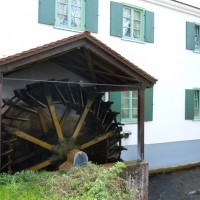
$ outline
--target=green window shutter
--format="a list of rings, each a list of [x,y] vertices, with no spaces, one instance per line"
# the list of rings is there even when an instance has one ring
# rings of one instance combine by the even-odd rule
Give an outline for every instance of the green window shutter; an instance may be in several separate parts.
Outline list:
[[[195,24],[190,22],[186,22],[186,49],[190,50],[194,50],[195,48]]]
[[[146,90],[145,88],[145,93],[144,108],[144,120],[147,121],[152,121],[153,119],[153,88],[147,88]]]
[[[194,118],[194,90],[185,90],[185,119],[188,120],[193,120]]]
[[[38,18],[38,22],[43,24],[54,25],[55,23],[55,0],[39,0],[39,7]]]
[[[121,37],[122,35],[122,28],[123,12],[123,5],[121,3],[117,3],[112,1],[110,3],[110,35],[112,36]]]
[[[86,9],[85,11],[86,15],[85,20],[86,30],[88,30],[94,33],[98,33],[98,0],[86,0]]]
[[[150,11],[147,11],[146,9],[145,14],[145,42],[154,43],[154,13]]]
[[[114,103],[112,105],[111,107],[112,111],[118,112],[121,113],[121,92],[110,92],[109,95],[109,100]],[[117,117],[117,119],[120,123],[121,121],[121,114],[118,114]]]

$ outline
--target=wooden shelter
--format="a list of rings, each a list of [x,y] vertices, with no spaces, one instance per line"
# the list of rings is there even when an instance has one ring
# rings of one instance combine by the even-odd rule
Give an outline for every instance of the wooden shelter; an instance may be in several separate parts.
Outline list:
[[[94,37],[87,31],[82,33],[54,42],[32,49],[23,52],[15,55],[0,59],[0,71],[1,75],[0,84],[0,101],[2,101],[3,95],[2,87],[3,83],[3,79],[17,71],[22,71],[28,67],[49,62],[53,63],[78,75],[84,79],[84,82],[79,82],[85,86],[94,85],[98,91],[103,92],[117,91],[138,90],[138,159],[143,160],[144,158],[144,92],[145,88],[153,87],[157,80],[153,77],[126,59],[110,48],[99,40]]]

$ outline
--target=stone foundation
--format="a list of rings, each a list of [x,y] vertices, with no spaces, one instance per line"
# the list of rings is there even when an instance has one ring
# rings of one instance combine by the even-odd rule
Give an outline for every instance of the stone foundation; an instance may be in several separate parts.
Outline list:
[[[126,166],[127,166],[125,171],[120,176],[126,180],[128,185],[126,186],[129,188],[131,188],[136,195],[136,200],[148,200],[148,179],[149,175],[148,170],[148,163],[143,161],[142,162],[136,161],[127,161],[129,162],[125,162]],[[135,200],[135,198],[133,199]]]

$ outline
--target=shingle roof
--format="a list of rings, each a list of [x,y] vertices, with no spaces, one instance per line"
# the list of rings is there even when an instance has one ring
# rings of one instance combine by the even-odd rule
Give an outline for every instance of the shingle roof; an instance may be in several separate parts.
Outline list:
[[[20,53],[3,58],[0,59],[0,72],[4,74],[10,71],[17,70],[18,68],[43,59],[61,54],[62,54],[69,51],[79,47],[86,47],[89,49],[92,47],[94,53],[99,51],[97,50],[99,50],[104,53],[102,55],[110,56],[110,58],[114,58],[116,62],[120,63],[120,64],[125,66],[128,70],[132,70],[135,73],[146,79],[152,83],[152,85],[156,83],[157,79],[152,76],[137,66],[132,63],[128,60],[115,51],[105,44],[90,34],[90,32],[86,31],[85,32],[59,40],[34,48],[24,51]]]

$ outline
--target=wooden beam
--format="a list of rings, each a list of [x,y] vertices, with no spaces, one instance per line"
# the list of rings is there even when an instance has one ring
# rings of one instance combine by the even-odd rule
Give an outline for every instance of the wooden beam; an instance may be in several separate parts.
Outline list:
[[[101,84],[103,85],[96,85],[97,91],[100,92],[106,92],[110,91],[108,92],[115,91],[126,91],[137,90],[138,88],[138,86],[139,88],[141,84],[139,83],[134,83],[136,84],[128,85],[116,85],[118,84],[114,85],[110,84],[111,85],[107,84],[109,85],[104,84],[106,85]],[[88,87],[92,87],[91,85],[89,86]],[[85,86],[86,88],[87,86],[86,84]]]
[[[88,67],[90,71],[93,81],[93,82],[97,82],[97,78],[96,77],[93,63],[90,52],[89,51],[87,48],[84,48],[84,53],[87,61]]]
[[[131,62],[130,64],[131,66],[125,63],[126,61],[122,59],[120,61],[118,56],[117,58],[115,54],[114,56],[112,52],[109,53],[100,48],[96,48],[96,47],[94,44],[90,43],[86,43],[84,47],[87,48],[89,48],[95,54],[97,54],[102,57],[102,59],[112,65],[117,69],[121,70],[125,75],[131,76],[135,78],[140,82],[142,82],[147,85],[150,86],[151,86],[155,83],[152,83],[152,80],[148,80],[150,79],[147,74],[146,76],[144,72],[140,69],[136,67],[136,69],[133,68]]]
[[[138,89],[138,134],[137,132],[138,140],[138,145],[137,143],[138,149],[138,159],[140,160],[144,160],[144,94],[145,88],[143,85],[142,87]]]
[[[4,63],[0,65],[0,73],[3,72],[3,73],[16,71],[17,70],[25,65],[29,66],[28,65],[28,64],[38,62],[42,60],[49,59],[50,57],[52,58],[56,56],[60,55],[73,50],[77,48],[77,49],[82,47],[85,43],[85,40],[79,39],[78,41],[75,37],[74,39],[68,40],[67,40],[61,44],[57,45],[55,46],[57,47],[52,48],[52,46],[47,47],[47,48],[35,51],[33,51],[27,54],[23,54],[20,56],[14,57],[13,59],[9,59],[8,62],[4,62]]]

